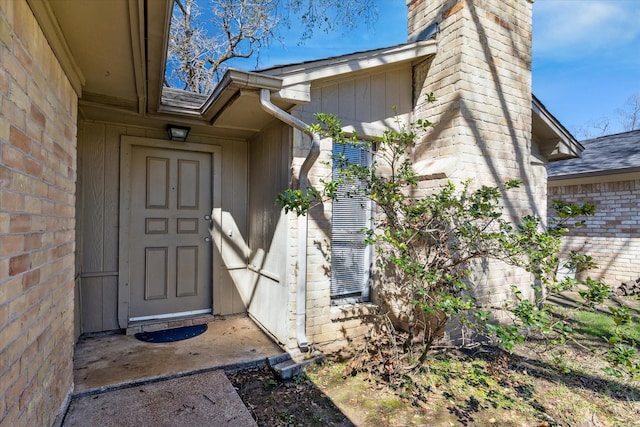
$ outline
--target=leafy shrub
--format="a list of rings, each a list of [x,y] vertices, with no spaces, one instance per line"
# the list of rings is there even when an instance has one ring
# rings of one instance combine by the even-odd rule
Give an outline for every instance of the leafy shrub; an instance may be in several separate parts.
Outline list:
[[[317,114],[318,123],[310,128],[313,132],[332,139],[334,144],[347,144],[367,150],[375,149],[374,160],[370,166],[352,164],[341,155],[332,156],[333,166],[341,172],[320,182],[320,188],[313,187],[306,193],[296,190],[286,190],[276,200],[286,210],[304,216],[316,203],[336,197],[337,187],[351,181],[361,183],[352,190],[372,200],[377,208],[371,229],[364,230],[366,242],[375,248],[377,273],[375,291],[386,336],[374,345],[369,344],[369,351],[388,356],[379,358],[389,371],[418,366],[425,361],[430,350],[448,321],[454,316],[462,320],[466,328],[493,339],[508,352],[534,332],[552,344],[564,343],[573,333],[570,323],[553,313],[552,307],[544,303],[550,294],[577,289],[586,306],[592,308],[609,298],[611,290],[605,283],[588,278],[582,284],[573,278],[557,279],[561,238],[573,227],[585,226],[584,217],[595,214],[595,208],[591,203],[576,204],[554,201],[552,205],[557,214],[545,227],[540,217],[525,215],[516,223],[507,219],[503,211],[502,195],[520,186],[517,180],[506,181],[503,185],[474,188],[471,180],[456,184],[449,182],[431,193],[418,190],[418,177],[412,167],[411,156],[417,136],[433,124],[423,119],[407,125],[398,124],[399,130],[388,129],[372,142],[361,142],[356,135],[347,136],[342,130],[340,121],[333,115]],[[512,286],[513,298],[500,306],[479,306],[470,289],[470,274],[475,262],[488,259],[499,260],[523,269],[531,275],[531,292],[523,293],[522,287]],[[614,341],[608,359],[612,365],[610,372],[617,375],[636,372],[638,365],[636,355]],[[592,268],[595,264],[590,256],[572,251],[564,266],[579,272]],[[513,323],[497,322],[493,315],[498,310],[510,313]],[[372,363],[357,363],[358,368]]]

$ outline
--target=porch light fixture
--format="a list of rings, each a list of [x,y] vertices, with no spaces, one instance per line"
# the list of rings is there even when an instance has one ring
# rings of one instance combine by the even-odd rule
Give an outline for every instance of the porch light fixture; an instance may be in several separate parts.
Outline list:
[[[168,135],[170,140],[176,142],[185,142],[187,137],[190,130],[190,127],[168,124],[167,129]]]

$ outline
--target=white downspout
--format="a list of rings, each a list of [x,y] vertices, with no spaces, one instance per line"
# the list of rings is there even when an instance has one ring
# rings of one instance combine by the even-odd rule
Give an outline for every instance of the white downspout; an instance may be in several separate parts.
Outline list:
[[[308,219],[307,215],[299,215],[298,220],[298,268],[296,302],[296,336],[299,348],[303,352],[308,352],[308,340],[306,336],[306,329],[307,261]],[[308,154],[300,168],[298,180],[298,187],[303,193],[307,193],[308,183],[308,174],[313,164],[319,156],[320,152],[320,136],[310,131],[307,124],[281,109],[272,103],[270,99],[270,91],[267,89],[261,89],[260,94],[260,103],[262,108],[268,113],[289,125],[303,132],[311,137],[311,146]]]

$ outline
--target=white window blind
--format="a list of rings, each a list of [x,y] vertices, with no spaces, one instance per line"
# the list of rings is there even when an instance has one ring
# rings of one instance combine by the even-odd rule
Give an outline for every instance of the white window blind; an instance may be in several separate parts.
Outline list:
[[[372,210],[371,201],[357,193],[354,189],[361,187],[362,183],[354,179],[349,179],[339,186],[337,197],[332,203],[331,248],[331,296],[334,303],[363,301],[369,298],[371,252],[369,246],[364,244],[365,235],[362,230],[370,227]],[[346,144],[334,144],[333,149],[334,157],[342,155],[352,164],[371,165],[371,155],[369,151]],[[334,167],[333,175],[334,179],[340,178],[340,171]]]

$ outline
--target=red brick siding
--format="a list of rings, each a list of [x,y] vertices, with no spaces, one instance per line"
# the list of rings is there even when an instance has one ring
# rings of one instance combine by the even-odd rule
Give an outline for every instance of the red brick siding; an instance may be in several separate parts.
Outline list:
[[[21,0],[0,0],[0,425],[23,426],[48,426],[54,423],[72,388],[74,270],[76,149],[77,98],[25,1]]]

